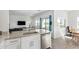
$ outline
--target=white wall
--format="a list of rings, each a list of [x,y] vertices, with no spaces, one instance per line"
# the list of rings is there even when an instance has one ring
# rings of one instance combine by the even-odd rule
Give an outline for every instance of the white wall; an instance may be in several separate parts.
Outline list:
[[[77,17],[79,17],[79,11],[77,10],[72,10],[74,11],[69,11],[68,14],[68,25],[74,27],[76,30],[77,28]]]
[[[65,28],[60,28],[60,27],[57,22],[58,18],[61,17],[66,20],[66,25],[66,27],[68,22],[67,21],[68,20],[67,17],[67,11],[63,10],[55,10],[54,13],[54,38],[56,38],[63,37],[65,33]]]
[[[9,18],[10,22],[10,28],[16,28],[25,27],[29,27],[29,23],[30,25],[32,20],[30,16],[26,16],[14,15],[10,15],[10,20]],[[17,21],[26,21],[26,25],[17,25]]]
[[[5,32],[10,30],[8,30],[9,28],[9,10],[0,10],[0,31],[4,31]]]

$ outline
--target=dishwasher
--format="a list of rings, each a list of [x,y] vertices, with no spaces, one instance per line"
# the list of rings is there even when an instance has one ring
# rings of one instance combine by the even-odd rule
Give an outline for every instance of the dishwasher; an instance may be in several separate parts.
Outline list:
[[[51,49],[52,45],[51,47],[51,34],[49,33],[45,34],[42,34],[41,37],[41,48],[44,49]]]

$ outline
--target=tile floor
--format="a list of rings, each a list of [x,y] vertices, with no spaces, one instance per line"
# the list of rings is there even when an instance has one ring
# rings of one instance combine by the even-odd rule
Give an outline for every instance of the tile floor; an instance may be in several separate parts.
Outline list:
[[[52,48],[55,49],[78,49],[79,47],[79,43],[71,39],[58,38],[57,39],[53,39]]]

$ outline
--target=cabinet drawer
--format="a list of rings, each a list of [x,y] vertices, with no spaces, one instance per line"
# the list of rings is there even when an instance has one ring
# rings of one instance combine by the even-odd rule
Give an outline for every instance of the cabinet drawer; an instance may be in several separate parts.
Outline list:
[[[6,40],[5,43],[5,45],[10,45],[18,43],[18,39],[9,39],[11,40]]]
[[[18,49],[19,48],[17,44],[13,44],[6,46],[6,49]]]
[[[1,42],[0,43],[0,49],[4,49],[4,41],[3,41]]]

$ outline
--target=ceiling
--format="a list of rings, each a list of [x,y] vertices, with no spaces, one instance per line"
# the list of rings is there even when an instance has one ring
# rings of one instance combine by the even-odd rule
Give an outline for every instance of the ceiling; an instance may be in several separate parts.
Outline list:
[[[32,16],[39,13],[46,11],[47,10],[10,10],[10,15],[19,15],[28,16]]]

